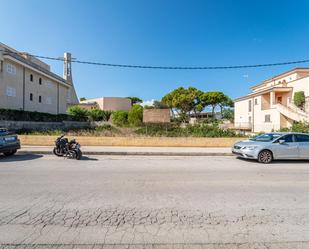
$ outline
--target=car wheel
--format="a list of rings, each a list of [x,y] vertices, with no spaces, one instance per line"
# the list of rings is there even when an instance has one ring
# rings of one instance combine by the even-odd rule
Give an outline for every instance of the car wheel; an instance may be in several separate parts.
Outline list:
[[[10,151],[2,153],[6,156],[10,156],[13,155],[18,151],[16,150],[12,150]]]
[[[272,152],[268,150],[264,150],[260,152],[258,156],[258,161],[261,163],[267,164],[271,162],[272,162],[273,158]]]

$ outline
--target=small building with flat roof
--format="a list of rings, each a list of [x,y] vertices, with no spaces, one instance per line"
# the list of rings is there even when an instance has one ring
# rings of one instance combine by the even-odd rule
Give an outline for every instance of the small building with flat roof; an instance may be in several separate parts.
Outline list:
[[[89,99],[81,101],[80,102],[80,106],[83,107],[83,105],[88,104],[92,104],[96,103],[97,107],[102,110],[115,111],[123,110],[124,111],[128,111],[130,110],[132,105],[130,99],[122,97],[101,97],[97,98]]]

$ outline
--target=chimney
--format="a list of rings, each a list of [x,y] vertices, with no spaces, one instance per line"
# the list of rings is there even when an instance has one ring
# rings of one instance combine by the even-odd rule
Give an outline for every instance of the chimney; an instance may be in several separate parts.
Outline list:
[[[65,54],[64,52],[64,69],[63,76],[66,81],[71,84],[72,84],[72,73],[71,69],[72,71],[71,62],[71,53],[66,52]]]

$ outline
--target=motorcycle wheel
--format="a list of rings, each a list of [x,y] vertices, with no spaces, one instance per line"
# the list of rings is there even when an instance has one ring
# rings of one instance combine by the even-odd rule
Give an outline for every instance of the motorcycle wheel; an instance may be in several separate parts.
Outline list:
[[[64,155],[58,151],[56,147],[53,149],[53,152],[56,156],[61,157]]]
[[[79,160],[82,158],[82,151],[78,149],[76,152],[76,159]]]

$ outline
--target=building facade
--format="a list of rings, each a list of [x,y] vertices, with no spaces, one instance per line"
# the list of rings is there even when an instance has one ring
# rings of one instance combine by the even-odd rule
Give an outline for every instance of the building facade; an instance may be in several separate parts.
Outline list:
[[[87,104],[91,106],[95,106],[96,105],[99,109],[103,110],[116,111],[121,110],[125,111],[129,111],[131,108],[131,100],[127,98],[119,97],[101,97],[99,98],[89,99],[81,101],[80,104],[81,107],[87,109],[86,107],[86,103]]]
[[[308,106],[309,88],[309,68],[296,68],[294,69],[268,79],[255,86],[251,87],[252,92],[245,96],[239,98],[235,100],[235,111],[234,128],[240,130],[246,130],[254,132],[266,132],[275,131],[284,128],[288,128],[295,122],[300,122],[309,121],[309,110]],[[294,93],[298,92],[303,91],[306,97],[306,101],[305,108],[301,109],[294,104]]]
[[[11,109],[41,112],[55,114],[62,114],[66,112],[68,106],[74,104],[78,104],[78,100],[72,80],[71,67],[71,58],[69,53],[64,53],[64,76],[61,77],[51,72],[50,66],[42,61],[26,53],[18,51],[7,46],[7,45],[0,43],[0,108],[7,109]]]

